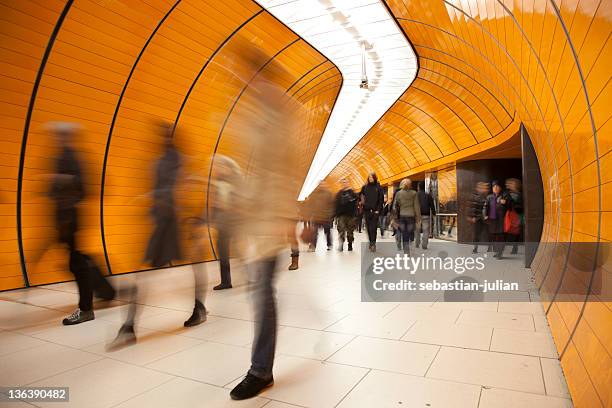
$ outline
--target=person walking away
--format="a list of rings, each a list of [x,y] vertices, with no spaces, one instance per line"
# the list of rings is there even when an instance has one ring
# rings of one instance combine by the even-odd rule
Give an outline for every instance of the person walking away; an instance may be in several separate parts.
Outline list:
[[[79,294],[79,301],[78,308],[61,322],[65,325],[75,325],[94,319],[93,304],[94,289],[104,294],[104,298],[108,300],[115,298],[115,291],[101,273],[91,258],[79,251],[76,239],[78,230],[78,212],[79,204],[85,199],[85,191],[82,170],[78,156],[72,144],[77,128],[76,124],[64,122],[53,122],[46,125],[54,134],[61,150],[56,162],[49,195],[55,203],[55,223],[59,242],[66,245],[69,251],[69,268],[76,280]]]
[[[436,215],[433,199],[430,194],[425,191],[425,183],[421,180],[417,185],[418,190],[417,192],[417,196],[419,204],[421,217],[420,226],[417,224],[415,243],[415,247],[418,248],[422,242],[422,249],[426,250],[428,246],[431,224],[431,217]]]
[[[332,193],[328,188],[326,183],[322,182],[311,195],[309,199],[312,207],[312,217],[314,229],[312,243],[313,241],[313,248],[316,249],[318,238],[318,233],[320,229],[323,229],[326,239],[327,249],[328,251],[332,249],[332,242],[331,231],[334,207],[334,198]]]
[[[378,219],[384,203],[384,192],[378,181],[376,174],[373,172],[368,175],[367,183],[362,187],[361,194],[361,200],[363,204],[363,213],[365,217],[367,234],[368,234],[369,244],[369,249],[372,253],[376,251],[376,244],[378,224]]]
[[[484,209],[486,198],[489,193],[489,185],[485,182],[478,182],[472,195],[470,200],[470,204],[468,216],[468,221],[472,224],[473,236],[473,243],[474,245],[472,253],[478,253],[478,248],[479,244],[490,241],[488,239],[487,225],[485,221],[483,208]]]
[[[241,218],[241,230],[253,246],[250,270],[256,271],[257,280],[254,284],[255,329],[249,370],[243,380],[231,390],[230,397],[236,401],[253,397],[274,383],[273,373],[278,325],[275,291],[276,268],[278,256],[289,244],[287,240],[288,231],[295,227],[297,216],[296,200],[300,190],[299,180],[304,179],[298,166],[301,142],[298,136],[302,134],[296,127],[300,122],[299,118],[306,114],[301,103],[288,94],[278,84],[278,79],[286,76],[283,65],[272,59],[264,70],[251,79],[250,86],[256,96],[256,103],[242,115],[247,116],[250,132],[239,142],[250,148],[251,154],[248,183],[250,208],[243,211]],[[246,59],[241,56],[236,56],[243,72],[255,72],[261,66],[261,62],[269,59],[268,55],[253,55],[258,49],[252,46],[249,50],[252,57]]]
[[[486,222],[490,240],[492,241],[493,249],[495,253],[494,257],[502,260],[504,248],[504,224],[505,214],[510,204],[510,197],[503,191],[501,186],[498,181],[493,181],[492,186],[492,193],[487,196],[483,208],[483,214]]]
[[[355,222],[357,227],[357,231],[358,233],[362,233],[363,221],[363,217],[364,213],[363,208],[363,203],[360,196],[357,205],[357,209]]]
[[[244,201],[239,199],[240,192],[242,188],[242,172],[237,162],[226,156],[221,155],[216,158],[217,164],[217,171],[216,176],[211,183],[212,191],[208,202],[212,204],[212,224],[217,232],[216,248],[220,266],[220,273],[221,283],[212,288],[215,290],[232,289],[230,266],[230,243],[236,224],[234,208],[235,210],[235,205],[245,203],[236,203],[236,200]]]
[[[381,214],[379,224],[381,234],[381,238],[384,238],[384,233],[387,228],[389,214],[389,210],[391,205],[391,201],[390,197],[387,201],[386,199],[381,212]]]
[[[398,219],[399,227],[402,235],[403,249],[404,253],[410,256],[410,243],[413,239],[416,224],[421,223],[421,213],[417,192],[411,189],[411,185],[412,183],[410,179],[404,179],[400,184],[400,189],[397,193],[395,199],[395,208]]]
[[[511,208],[517,213],[521,220],[521,229],[518,234],[507,234],[507,240],[513,243],[511,254],[518,254],[518,245],[522,231],[522,227],[524,223],[524,216],[523,201],[521,189],[521,181],[515,178],[511,178],[506,181],[506,188],[511,199]]]
[[[353,250],[355,223],[358,203],[359,199],[356,193],[351,189],[347,180],[342,178],[341,183],[341,190],[336,194],[335,205],[335,215],[339,237],[339,245],[338,250],[343,252],[344,241],[346,240],[348,244],[348,252]]]
[[[170,123],[163,122],[157,125],[163,141],[163,152],[156,164],[154,172],[154,178],[153,203],[151,213],[155,225],[154,230],[149,240],[144,259],[152,268],[158,268],[169,265],[171,261],[180,259],[179,232],[176,210],[175,194],[176,186],[182,162],[181,157],[174,144],[174,126]],[[129,289],[130,303],[128,309],[127,317],[116,337],[107,347],[109,351],[118,349],[137,342],[134,327],[137,311],[138,286],[134,286]]]

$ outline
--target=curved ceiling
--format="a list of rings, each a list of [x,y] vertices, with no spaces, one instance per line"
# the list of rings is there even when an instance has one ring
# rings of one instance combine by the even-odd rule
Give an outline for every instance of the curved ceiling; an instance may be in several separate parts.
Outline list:
[[[275,0],[259,0],[264,7],[330,59],[340,69],[344,81],[336,104],[322,138],[300,194],[300,199],[305,198],[327,175],[404,92],[416,77],[417,61],[413,50],[383,2],[379,0],[295,0],[291,1]],[[367,89],[361,88],[362,74],[362,58],[364,54],[368,85]]]

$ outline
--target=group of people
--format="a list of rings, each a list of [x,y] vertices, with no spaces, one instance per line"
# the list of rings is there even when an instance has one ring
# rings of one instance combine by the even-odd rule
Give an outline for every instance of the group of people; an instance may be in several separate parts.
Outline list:
[[[473,253],[477,253],[479,245],[486,245],[489,252],[493,251],[496,258],[502,259],[506,242],[512,243],[511,254],[516,254],[518,250],[518,243],[522,234],[523,216],[523,199],[521,191],[521,181],[515,178],[510,178],[505,181],[505,189],[499,181],[495,180],[490,184],[486,182],[478,182],[472,195],[468,220],[473,226],[473,238],[474,244]]]
[[[333,249],[331,234],[332,224],[336,222],[339,239],[338,251],[343,251],[345,240],[349,251],[353,250],[354,234],[355,228],[361,233],[360,226],[364,218],[367,232],[370,252],[375,252],[379,227],[383,238],[388,226],[393,229],[398,249],[410,254],[411,243],[415,242],[416,247],[428,248],[431,223],[431,216],[436,214],[432,197],[425,190],[423,181],[418,184],[418,191],[412,190],[412,182],[409,178],[401,181],[399,191],[387,199],[375,173],[370,173],[366,182],[358,192],[353,191],[346,179],[341,179],[341,188],[336,194],[335,198],[324,182],[306,200],[302,210],[306,233],[302,235],[311,250],[315,250],[319,228],[324,230],[328,250]]]

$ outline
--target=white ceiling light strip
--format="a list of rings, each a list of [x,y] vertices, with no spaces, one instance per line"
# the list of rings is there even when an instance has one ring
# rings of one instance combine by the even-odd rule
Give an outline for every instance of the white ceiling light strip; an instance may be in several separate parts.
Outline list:
[[[336,65],[343,75],[343,85],[299,196],[300,200],[308,196],[377,121],[406,90],[415,78],[417,70],[417,59],[410,45],[382,2],[378,0],[258,0],[262,6],[316,48]],[[363,72],[364,51],[367,86],[363,84]]]

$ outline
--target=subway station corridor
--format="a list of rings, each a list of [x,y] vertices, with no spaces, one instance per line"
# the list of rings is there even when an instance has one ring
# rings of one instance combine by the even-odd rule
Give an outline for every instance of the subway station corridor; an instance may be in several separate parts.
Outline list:
[[[612,0],[0,0],[0,407],[186,407],[559,408],[612,408]]]
[[[468,303],[423,302],[413,303],[360,303],[360,253],[319,251],[303,255],[303,266],[297,271],[282,271],[278,277],[279,335],[275,385],[245,407],[365,407],[388,406],[482,408],[507,407],[572,407],[568,392],[537,290],[517,293],[521,301]],[[57,322],[77,302],[76,284],[66,283],[0,294],[3,301],[0,311],[3,322],[18,314],[24,319],[2,328],[1,382],[35,385],[65,384],[71,388],[71,407],[228,407],[227,391],[242,377],[249,356],[254,326],[245,272],[239,271],[233,291],[210,292],[207,302],[209,321],[195,328],[182,327],[192,308],[193,276],[189,266],[150,273],[146,278],[149,289],[138,327],[139,341],[135,346],[111,354],[104,351],[105,341],[115,335],[127,306],[118,301],[96,312],[97,320],[73,327],[58,327]],[[491,267],[505,269],[505,273],[529,282],[531,273],[521,265],[520,254],[501,261],[490,260]],[[427,252],[469,253],[472,247],[435,239]],[[207,270],[213,280],[219,272],[212,263]],[[114,283],[132,277],[127,275],[112,278]]]

